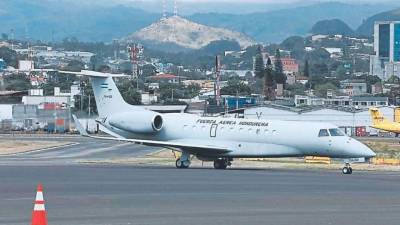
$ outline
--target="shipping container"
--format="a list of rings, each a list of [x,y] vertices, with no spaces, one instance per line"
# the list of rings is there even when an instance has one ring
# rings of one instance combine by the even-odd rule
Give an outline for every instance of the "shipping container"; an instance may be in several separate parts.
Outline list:
[[[225,106],[229,108],[229,109],[236,108],[242,108],[256,105],[256,98],[252,97],[227,97],[223,100],[225,100]]]

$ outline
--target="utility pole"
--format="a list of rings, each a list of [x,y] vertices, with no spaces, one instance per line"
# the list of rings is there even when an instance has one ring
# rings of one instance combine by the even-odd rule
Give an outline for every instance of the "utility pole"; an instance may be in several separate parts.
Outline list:
[[[11,49],[13,52],[14,48],[14,29],[11,29]]]
[[[215,67],[216,75],[215,86],[215,90],[214,92],[217,105],[218,106],[220,106],[221,102],[220,89],[220,71],[221,67],[220,62],[220,56],[218,55],[216,56]]]

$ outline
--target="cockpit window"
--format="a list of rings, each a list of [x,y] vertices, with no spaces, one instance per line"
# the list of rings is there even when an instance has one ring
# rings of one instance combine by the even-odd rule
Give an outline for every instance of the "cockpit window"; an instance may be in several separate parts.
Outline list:
[[[345,136],[345,135],[340,129],[336,128],[331,128],[333,129],[329,129],[329,132],[331,136]]]
[[[322,129],[319,131],[319,135],[317,136],[321,137],[325,137],[330,135],[329,134],[327,130],[328,129]]]

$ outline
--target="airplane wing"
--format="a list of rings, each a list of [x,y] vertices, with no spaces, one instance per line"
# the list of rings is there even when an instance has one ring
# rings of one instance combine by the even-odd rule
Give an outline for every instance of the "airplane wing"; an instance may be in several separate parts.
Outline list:
[[[207,154],[207,153],[220,154],[227,153],[231,151],[227,146],[222,146],[203,143],[197,140],[182,139],[167,141],[141,140],[143,139],[130,139],[118,137],[107,137],[93,136],[88,134],[75,115],[72,115],[73,119],[74,119],[75,125],[81,135],[87,137],[98,139],[107,140],[121,141],[150,146],[163,147],[175,150],[185,149],[186,151]]]

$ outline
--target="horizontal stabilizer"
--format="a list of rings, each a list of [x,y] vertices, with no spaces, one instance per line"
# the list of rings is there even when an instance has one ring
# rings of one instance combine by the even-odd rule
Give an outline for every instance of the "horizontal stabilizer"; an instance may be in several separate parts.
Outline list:
[[[81,72],[63,71],[59,71],[59,73],[69,74],[73,74],[77,75],[93,77],[104,77],[102,78],[111,77],[128,77],[131,75],[122,74],[118,74],[106,73],[94,71],[84,70],[79,71]]]

